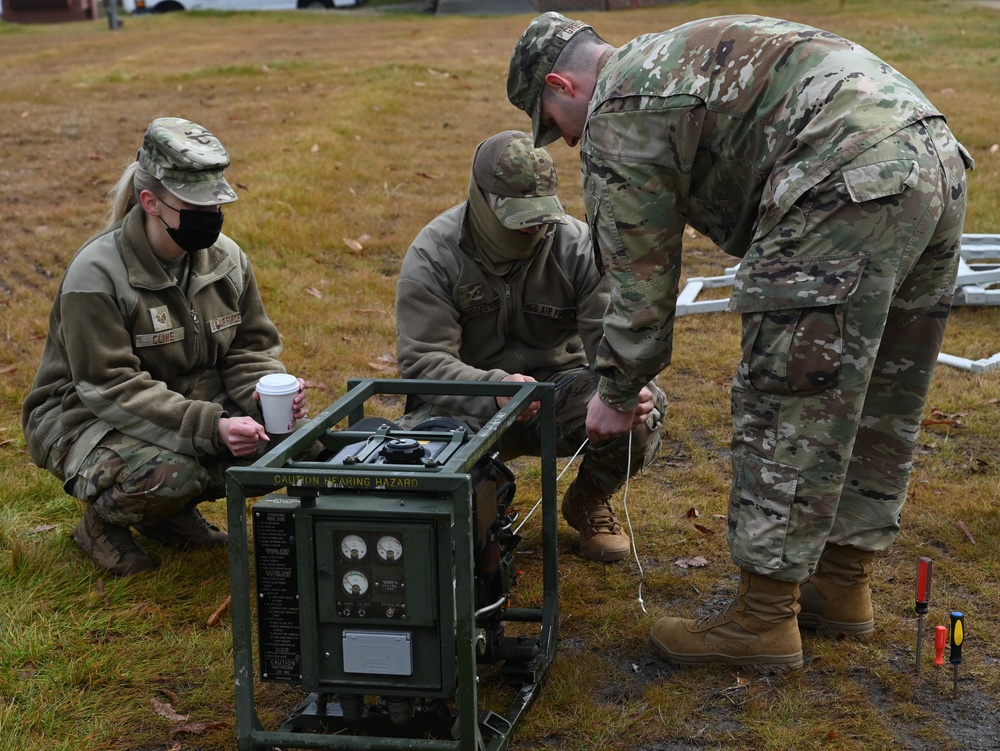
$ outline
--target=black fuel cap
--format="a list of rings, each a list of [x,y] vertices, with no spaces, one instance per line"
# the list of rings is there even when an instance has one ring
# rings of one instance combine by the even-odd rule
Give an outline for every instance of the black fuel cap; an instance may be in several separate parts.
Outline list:
[[[423,447],[417,440],[408,438],[392,438],[379,451],[387,463],[396,464],[420,464],[425,456],[425,451]]]

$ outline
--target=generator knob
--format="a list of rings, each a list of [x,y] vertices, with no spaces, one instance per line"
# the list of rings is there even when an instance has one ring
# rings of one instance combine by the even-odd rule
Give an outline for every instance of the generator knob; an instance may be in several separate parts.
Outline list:
[[[387,463],[396,464],[420,464],[425,454],[424,449],[417,440],[408,438],[395,438],[389,440],[379,451]]]

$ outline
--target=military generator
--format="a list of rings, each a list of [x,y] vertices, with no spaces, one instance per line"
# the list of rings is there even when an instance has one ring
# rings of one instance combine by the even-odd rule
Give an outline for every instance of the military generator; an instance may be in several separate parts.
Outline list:
[[[238,748],[407,749],[430,751],[500,751],[508,746],[523,715],[537,697],[556,648],[557,603],[554,402],[552,385],[391,380],[351,380],[344,396],[252,464],[227,471],[237,732]],[[533,400],[541,402],[542,593],[532,607],[517,607],[512,592],[520,574],[516,566],[515,477],[498,458],[497,442]],[[385,418],[366,416],[366,403],[388,395],[506,396],[511,400],[477,433],[452,420],[437,418],[404,430]],[[285,722],[276,728],[263,728],[256,708],[260,683],[287,683],[302,692]],[[502,683],[500,706],[485,707],[480,696],[480,674],[489,669],[489,679]]]

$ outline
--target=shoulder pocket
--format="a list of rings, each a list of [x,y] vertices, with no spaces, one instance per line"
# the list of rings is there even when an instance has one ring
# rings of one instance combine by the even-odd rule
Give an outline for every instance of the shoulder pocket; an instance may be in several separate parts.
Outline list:
[[[905,189],[915,187],[919,179],[919,171],[915,160],[891,160],[845,169],[841,173],[853,203],[860,203],[899,194]]]
[[[794,309],[842,304],[848,300],[856,289],[869,258],[867,254],[854,254],[847,256],[765,259],[742,262],[737,271],[728,310],[741,313]]]

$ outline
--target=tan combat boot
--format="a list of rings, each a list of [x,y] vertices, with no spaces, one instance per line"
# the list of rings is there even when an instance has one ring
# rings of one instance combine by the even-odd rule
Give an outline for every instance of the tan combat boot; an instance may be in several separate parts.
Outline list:
[[[858,637],[868,635],[875,630],[870,588],[870,580],[873,569],[874,552],[861,550],[853,547],[828,544],[824,550],[815,572],[801,587],[800,601],[801,611],[798,616],[798,623],[801,629],[815,630],[825,634]]]
[[[671,617],[660,618],[649,632],[652,643],[662,657],[674,664],[717,664],[755,666],[780,671],[801,667],[803,663],[800,637],[796,620],[799,584],[780,581],[743,570],[741,574],[741,583],[736,599],[722,613],[695,621]]]
[[[80,548],[102,569],[117,577],[132,575],[155,569],[159,566],[135,541],[128,527],[108,523],[98,515],[93,506],[88,504],[85,509],[83,517],[75,529],[73,536]]]
[[[610,562],[622,560],[628,555],[630,548],[630,539],[616,518],[610,503],[610,495],[599,490],[583,475],[578,475],[565,494],[562,503],[562,513],[567,522],[580,533],[580,543],[583,556],[596,562]]]
[[[135,525],[136,530],[145,536],[180,550],[206,550],[225,546],[228,541],[228,535],[216,526],[209,523],[201,514],[195,505],[189,507],[175,515],[149,525]]]

